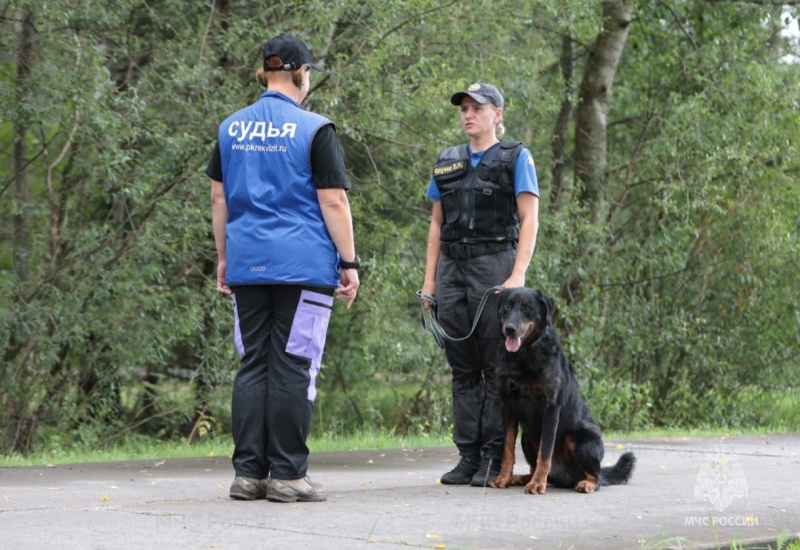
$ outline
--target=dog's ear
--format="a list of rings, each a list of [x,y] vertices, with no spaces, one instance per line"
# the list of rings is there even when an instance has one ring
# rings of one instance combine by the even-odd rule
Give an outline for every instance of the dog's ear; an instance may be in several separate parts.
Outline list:
[[[554,299],[540,291],[538,291],[539,296],[538,297],[541,303],[544,307],[546,311],[546,320],[548,325],[553,325],[553,316],[555,312],[555,304]]]

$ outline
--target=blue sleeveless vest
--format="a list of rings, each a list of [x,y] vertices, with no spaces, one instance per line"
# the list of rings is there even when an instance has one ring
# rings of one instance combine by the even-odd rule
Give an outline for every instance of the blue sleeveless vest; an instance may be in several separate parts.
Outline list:
[[[218,135],[222,164],[223,184],[228,211],[226,227],[226,283],[230,285],[292,283],[332,287],[339,283],[339,257],[323,219],[312,177],[310,161],[310,150],[313,137],[321,126],[331,123],[327,118],[305,110],[284,95],[276,92],[264,92],[258,101],[227,118],[220,126]]]

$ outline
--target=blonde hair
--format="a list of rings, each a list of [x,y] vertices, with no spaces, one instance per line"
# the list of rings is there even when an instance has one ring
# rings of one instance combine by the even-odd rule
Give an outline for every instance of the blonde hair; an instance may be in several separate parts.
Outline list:
[[[259,84],[266,88],[268,87],[267,84],[267,80],[266,71],[265,71],[262,66],[258,71],[256,75],[256,79]]]

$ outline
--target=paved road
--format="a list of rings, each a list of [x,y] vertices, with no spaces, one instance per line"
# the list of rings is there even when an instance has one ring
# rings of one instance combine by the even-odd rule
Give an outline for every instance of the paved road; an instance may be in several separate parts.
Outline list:
[[[545,495],[525,495],[520,487],[502,490],[440,485],[436,479],[458,461],[452,448],[403,449],[312,454],[310,476],[328,486],[331,497],[324,503],[279,504],[263,500],[247,502],[229,500],[228,491],[233,474],[229,458],[169,459],[0,469],[0,549],[79,548],[96,549],[189,548],[204,549],[291,548],[341,549],[358,548],[535,549],[718,548],[730,548],[730,540],[748,543],[748,547],[765,548],[783,532],[800,533],[800,434],[719,438],[623,439],[606,441],[606,462],[615,461],[623,449],[635,451],[639,464],[629,485],[603,488],[592,496],[550,487]],[[527,468],[519,452],[516,471],[523,474]]]

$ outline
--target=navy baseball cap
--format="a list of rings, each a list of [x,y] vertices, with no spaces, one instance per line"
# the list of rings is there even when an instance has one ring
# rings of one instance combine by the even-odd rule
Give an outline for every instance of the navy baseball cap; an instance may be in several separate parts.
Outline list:
[[[498,108],[504,108],[504,100],[502,95],[496,87],[490,84],[484,83],[475,83],[468,87],[466,91],[456,93],[452,95],[450,100],[453,105],[459,106],[465,96],[469,96],[480,104],[485,104],[489,103]]]
[[[263,50],[265,71],[286,71],[298,69],[304,65],[307,65],[318,71],[321,71],[320,67],[312,62],[311,55],[307,47],[300,39],[282,34],[269,40]],[[279,56],[284,65],[273,67],[268,66],[268,59],[274,56]]]

